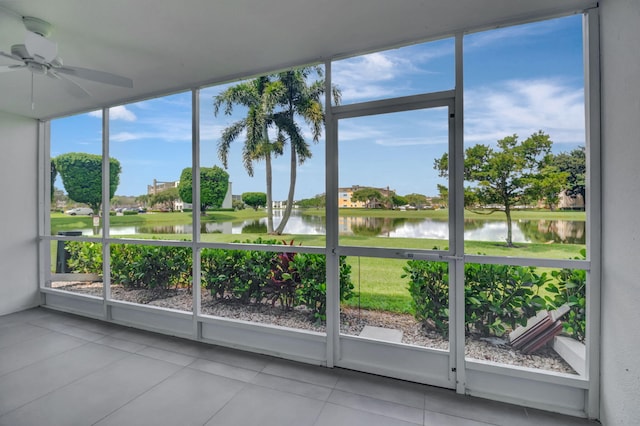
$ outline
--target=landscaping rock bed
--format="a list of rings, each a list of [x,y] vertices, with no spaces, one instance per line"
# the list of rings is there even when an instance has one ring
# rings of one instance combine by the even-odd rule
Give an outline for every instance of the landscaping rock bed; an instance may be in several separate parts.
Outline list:
[[[403,334],[402,343],[444,350],[448,349],[448,340],[443,339],[439,334],[426,330],[411,315],[351,308],[342,308],[340,329],[343,334],[358,336],[366,325],[401,330]],[[207,292],[202,292],[201,313],[208,315],[319,332],[325,332],[324,324],[311,321],[309,313],[301,308],[285,312],[277,306],[261,305],[244,305],[214,300]],[[574,370],[550,347],[545,347],[534,354],[526,355],[508,346],[505,340],[497,338],[484,338],[474,335],[468,335],[465,344],[465,354],[467,358],[564,373],[575,374]],[[115,300],[144,304],[192,312],[192,293],[187,289],[178,289],[161,292],[143,289],[126,289],[118,285],[111,285],[111,298]],[[53,282],[51,288],[102,297],[102,282]]]

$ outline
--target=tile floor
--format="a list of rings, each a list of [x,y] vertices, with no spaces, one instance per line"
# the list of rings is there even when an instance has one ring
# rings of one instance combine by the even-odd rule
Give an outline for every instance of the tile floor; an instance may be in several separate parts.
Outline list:
[[[155,334],[38,308],[0,317],[0,426],[81,425],[162,425],[181,426],[196,425],[325,426],[500,425],[587,425],[593,422],[455,394],[451,391],[339,369],[326,369]]]

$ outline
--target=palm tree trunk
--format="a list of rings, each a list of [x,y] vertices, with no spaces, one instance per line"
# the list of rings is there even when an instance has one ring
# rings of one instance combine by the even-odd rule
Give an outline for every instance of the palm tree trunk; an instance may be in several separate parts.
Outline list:
[[[264,155],[266,171],[266,193],[267,215],[267,234],[273,234],[273,213],[272,190],[272,175],[271,152],[271,148],[269,142],[268,129],[265,124],[262,129],[262,136],[265,149]]]
[[[273,234],[273,213],[272,190],[272,172],[271,157],[270,152],[265,153],[266,175],[266,192],[267,214],[267,234]]]
[[[291,149],[290,172],[290,183],[286,206],[283,215],[282,219],[279,225],[275,231],[275,234],[280,235],[282,234],[291,214],[294,199],[296,179],[297,177],[297,164],[296,147],[292,142],[290,145]]]

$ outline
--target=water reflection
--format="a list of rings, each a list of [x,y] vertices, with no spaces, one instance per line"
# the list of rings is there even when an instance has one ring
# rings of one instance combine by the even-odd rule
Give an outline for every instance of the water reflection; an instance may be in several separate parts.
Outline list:
[[[342,216],[339,219],[339,234],[345,236],[355,236],[389,238],[414,238],[446,240],[450,234],[447,220],[410,218],[393,218]],[[517,243],[548,243],[585,244],[585,221],[547,220],[519,220],[513,222],[513,241]],[[465,240],[485,241],[505,241],[507,232],[506,221],[491,220],[465,219],[465,226],[464,236]],[[261,219],[233,222],[206,222],[201,224],[201,233],[206,234],[222,233],[227,234],[266,234],[266,218]],[[287,234],[322,235],[326,233],[325,220],[323,216],[302,215],[298,211],[290,217],[286,230]],[[111,227],[111,235],[162,234],[190,234],[194,231],[191,224],[179,225],[137,226]],[[85,229],[83,235],[92,235],[92,229]],[[274,226],[278,225],[280,218],[274,217]]]

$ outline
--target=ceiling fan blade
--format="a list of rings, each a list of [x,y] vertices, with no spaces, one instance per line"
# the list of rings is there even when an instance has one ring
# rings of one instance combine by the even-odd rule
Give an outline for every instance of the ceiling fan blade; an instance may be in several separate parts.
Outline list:
[[[55,69],[56,72],[92,81],[128,88],[133,88],[133,81],[129,78],[106,72],[78,67],[63,66]]]
[[[25,40],[24,45],[28,53],[33,57],[45,62],[50,62],[56,58],[58,50],[57,43],[47,39],[42,36],[29,31],[28,30]]]
[[[20,62],[24,62],[23,59],[15,55],[7,53],[0,51],[0,56],[1,56]]]
[[[61,82],[69,94],[77,98],[85,98],[90,97],[90,93],[85,90],[82,86],[68,78],[63,75],[57,74],[57,71],[49,70],[47,75]]]
[[[9,72],[17,70],[24,68],[25,68],[28,66],[23,64],[24,65],[8,65],[0,66],[0,73],[5,72]]]

